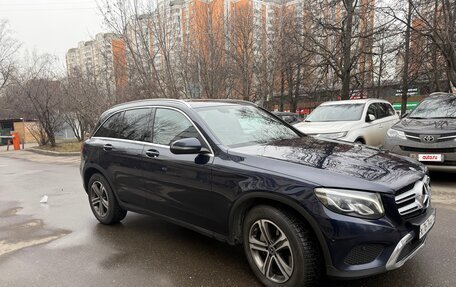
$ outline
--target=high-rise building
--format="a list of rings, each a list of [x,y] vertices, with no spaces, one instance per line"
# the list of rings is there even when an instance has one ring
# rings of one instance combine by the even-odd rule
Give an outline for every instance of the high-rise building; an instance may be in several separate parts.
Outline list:
[[[107,81],[115,85],[116,88],[123,87],[126,83],[125,67],[126,63],[125,52],[125,46],[124,41],[114,34],[110,33],[100,33],[96,35],[94,40],[88,41],[82,41],[78,43],[78,47],[69,49],[66,55],[67,72],[69,76],[77,76],[77,75],[89,77],[98,82]]]

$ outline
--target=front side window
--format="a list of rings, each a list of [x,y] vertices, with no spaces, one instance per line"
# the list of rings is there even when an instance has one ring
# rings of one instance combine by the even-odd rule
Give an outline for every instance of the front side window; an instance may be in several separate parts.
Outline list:
[[[278,140],[297,138],[301,137],[297,133],[274,117],[262,110],[251,106],[246,106],[231,105],[227,106],[222,106],[201,108],[197,109],[198,114],[206,123],[219,140],[226,146],[233,147],[253,144],[258,143],[266,143]]]
[[[375,103],[372,105],[376,105],[377,107],[377,114],[376,118],[379,119],[385,118],[385,117],[389,116],[386,104],[382,103]]]
[[[383,105],[386,105],[387,115],[388,116],[392,116],[396,114],[395,110],[394,109],[391,104],[386,103]]]
[[[444,97],[438,98],[433,98],[427,99],[417,106],[414,111],[410,114],[409,118],[422,118],[431,119],[436,118],[434,119],[445,118],[456,118],[456,97]]]
[[[120,133],[120,138],[125,139],[139,141],[149,141],[151,138],[151,130],[149,127],[149,125],[151,110],[150,108],[144,108],[140,109],[127,110],[124,115],[124,123],[123,128]]]
[[[194,137],[199,139],[199,133],[190,121],[181,113],[175,110],[161,108],[157,108],[155,115],[155,119],[153,127],[153,138],[152,142],[158,144],[170,146],[169,145],[173,142],[180,139]]]
[[[124,129],[123,112],[120,112],[113,115],[107,120],[100,127],[94,135],[96,137],[118,138],[120,138],[121,131]]]
[[[375,116],[376,119],[378,119],[379,111],[378,105],[374,103],[372,104],[370,104],[370,105],[367,112],[366,119],[368,119],[368,116],[371,115]]]
[[[336,104],[334,105],[322,105],[318,107],[307,117],[306,122],[324,122],[347,121],[357,121],[361,119],[364,109],[365,104]]]

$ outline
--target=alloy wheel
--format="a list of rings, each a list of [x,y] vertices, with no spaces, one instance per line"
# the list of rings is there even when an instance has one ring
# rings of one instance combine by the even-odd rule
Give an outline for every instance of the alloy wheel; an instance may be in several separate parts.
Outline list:
[[[91,187],[92,191],[91,196],[91,203],[93,208],[97,214],[101,217],[105,217],[107,214],[109,210],[109,206],[108,193],[106,189],[103,184],[99,181],[94,181]]]
[[[292,249],[289,241],[284,232],[275,224],[269,220],[261,219],[254,222],[251,227],[249,233],[249,249],[256,265],[265,277],[274,282],[279,284],[284,283],[289,280],[293,272],[294,261]]]

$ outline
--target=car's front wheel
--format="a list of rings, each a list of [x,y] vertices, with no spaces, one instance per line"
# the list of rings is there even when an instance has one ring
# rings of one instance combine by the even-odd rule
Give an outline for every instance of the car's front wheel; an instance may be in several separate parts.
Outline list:
[[[101,223],[110,225],[117,223],[124,219],[127,213],[127,210],[125,210],[120,207],[114,194],[106,179],[100,174],[94,174],[90,179],[88,185],[88,193],[90,206],[92,211],[94,215]]]
[[[251,209],[244,220],[243,233],[244,250],[251,268],[255,274],[265,286],[318,286],[322,273],[322,260],[319,248],[312,234],[299,218],[285,210],[279,209],[269,206],[258,206]]]

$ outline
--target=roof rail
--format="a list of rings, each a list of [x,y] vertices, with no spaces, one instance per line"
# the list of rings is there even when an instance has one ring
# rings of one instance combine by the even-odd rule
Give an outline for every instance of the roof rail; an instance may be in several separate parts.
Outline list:
[[[180,99],[166,98],[152,98],[150,99],[144,99],[131,101],[120,103],[110,107],[109,110],[114,108],[128,104],[132,104],[145,102],[156,101],[169,101],[182,103],[186,105],[187,106],[189,106],[185,101]]]
[[[258,105],[254,103],[249,101],[244,100],[232,99],[183,99],[184,102],[215,102],[230,103],[234,103],[245,104],[255,106],[257,106]]]

